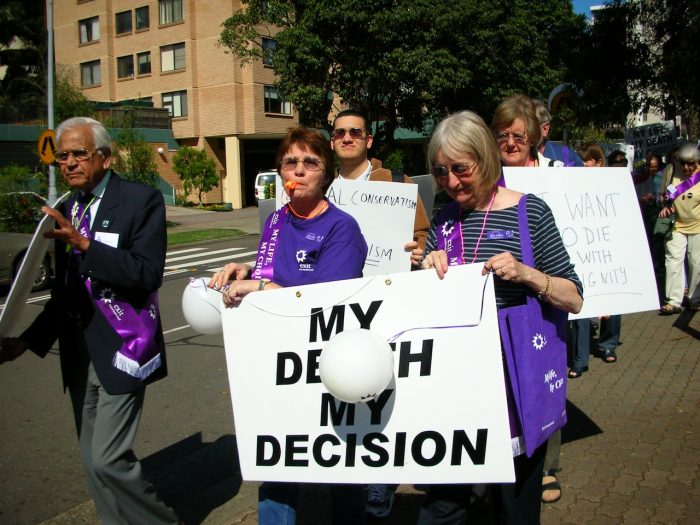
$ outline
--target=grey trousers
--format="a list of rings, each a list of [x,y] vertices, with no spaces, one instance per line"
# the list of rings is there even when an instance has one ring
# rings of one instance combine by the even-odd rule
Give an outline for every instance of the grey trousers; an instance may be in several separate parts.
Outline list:
[[[84,383],[69,385],[78,435],[82,462],[87,479],[87,483],[101,521],[104,525],[175,524],[179,522],[174,512],[160,500],[151,484],[144,479],[141,466],[131,449],[140,419],[145,395],[145,387],[130,393],[114,395],[108,394],[101,385],[92,365],[90,363]]]

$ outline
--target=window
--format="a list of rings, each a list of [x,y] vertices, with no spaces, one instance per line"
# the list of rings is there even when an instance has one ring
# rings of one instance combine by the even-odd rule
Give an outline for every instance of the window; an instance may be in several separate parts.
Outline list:
[[[161,25],[170,24],[183,21],[184,18],[183,13],[183,4],[182,0],[159,0],[159,22]]]
[[[145,75],[151,73],[151,52],[143,52],[137,54],[138,75]]]
[[[86,87],[100,85],[101,81],[100,68],[100,60],[97,60],[89,62],[81,63],[81,86]]]
[[[134,63],[132,54],[127,56],[117,57],[117,75],[119,79],[128,78],[133,78],[134,74]]]
[[[163,108],[167,109],[172,117],[182,117],[187,116],[187,90],[179,91],[162,94],[162,104]]]
[[[79,21],[79,40],[80,44],[83,44],[100,40],[99,21],[99,17],[93,17]]]
[[[150,24],[149,17],[149,9],[148,5],[143,7],[137,8],[135,10],[135,17],[136,31],[141,30],[149,28]]]
[[[185,43],[180,43],[161,47],[161,71],[167,71],[180,70],[185,68]]]
[[[264,37],[262,39],[263,63],[265,65],[272,65],[272,52],[274,51],[276,44],[276,40]]]
[[[131,11],[125,11],[116,14],[116,34],[132,33],[132,15]]]
[[[291,103],[281,99],[276,88],[272,86],[264,86],[264,111],[267,113],[274,113],[291,115]]]

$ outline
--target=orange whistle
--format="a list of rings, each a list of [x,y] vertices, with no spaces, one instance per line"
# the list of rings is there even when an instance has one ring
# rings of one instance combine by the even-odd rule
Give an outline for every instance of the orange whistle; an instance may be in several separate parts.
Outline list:
[[[298,183],[294,181],[287,181],[285,184],[285,188],[290,191],[292,191],[297,187]]]

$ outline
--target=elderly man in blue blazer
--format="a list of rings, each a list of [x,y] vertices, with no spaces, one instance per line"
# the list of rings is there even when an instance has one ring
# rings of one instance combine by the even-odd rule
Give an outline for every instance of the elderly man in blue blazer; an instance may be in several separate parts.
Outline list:
[[[179,522],[175,513],[159,499],[152,487],[143,477],[141,466],[131,449],[140,418],[147,384],[167,375],[164,343],[156,293],[162,283],[166,248],[165,208],[162,195],[153,188],[124,180],[110,170],[112,140],[106,129],[94,119],[75,117],[62,122],[56,130],[58,150],[56,157],[62,176],[74,192],[55,210],[47,207],[42,210],[57,223],[45,236],[56,240],[56,281],[49,301],[30,327],[18,338],[5,338],[0,343],[0,363],[14,359],[28,349],[43,358],[58,338],[64,386],[69,391],[73,407],[82,460],[91,494],[102,522],[112,524],[170,524]]]

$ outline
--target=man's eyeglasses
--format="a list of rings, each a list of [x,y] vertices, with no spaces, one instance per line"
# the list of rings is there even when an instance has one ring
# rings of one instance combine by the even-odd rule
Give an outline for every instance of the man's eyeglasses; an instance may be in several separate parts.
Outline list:
[[[527,144],[527,134],[513,133],[502,132],[504,133],[499,133],[496,137],[498,144],[508,143],[510,136],[516,144],[523,145]]]
[[[458,177],[469,175],[477,165],[476,163],[471,165],[464,163],[459,163],[448,166],[438,164],[430,166],[430,171],[433,176],[437,178],[446,177],[449,175],[450,171]]]
[[[101,150],[96,150],[90,153],[88,149],[75,149],[77,150],[66,151],[62,151],[58,152],[55,156],[56,160],[59,164],[66,164],[71,154],[76,162],[80,162],[89,160],[97,154],[102,154]]]
[[[366,131],[360,128],[353,127],[348,129],[344,128],[337,128],[332,131],[332,138],[335,140],[339,140],[344,138],[346,134],[349,134],[351,138],[356,140],[364,138]]]
[[[308,156],[301,159],[294,157],[286,157],[281,160],[281,169],[285,171],[291,171],[296,169],[297,165],[301,162],[307,171],[317,171],[322,169],[322,161],[317,158]]]

